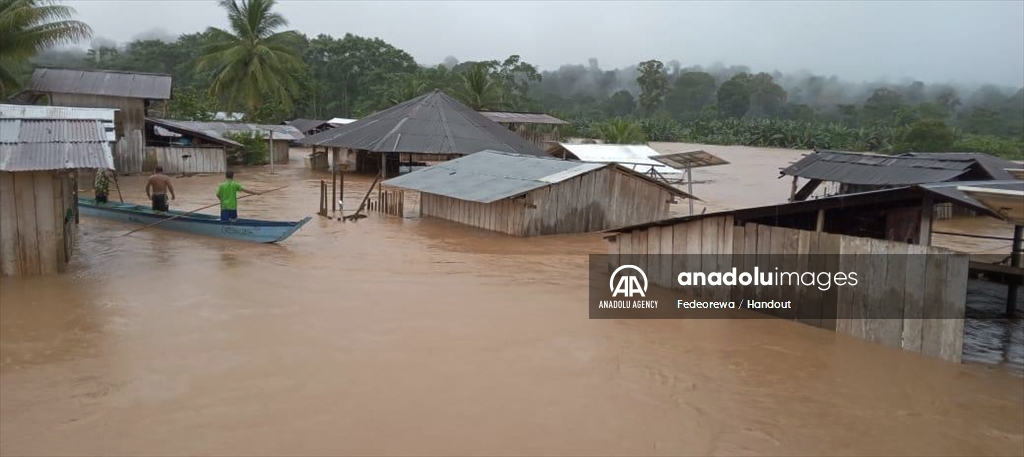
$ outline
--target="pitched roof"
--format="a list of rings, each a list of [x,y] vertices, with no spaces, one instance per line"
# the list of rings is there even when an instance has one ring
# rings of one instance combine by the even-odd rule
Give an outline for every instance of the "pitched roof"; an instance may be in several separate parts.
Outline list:
[[[998,180],[1010,180],[1015,179],[1013,175],[1005,170],[1010,169],[1020,168],[1020,165],[1011,161],[998,157],[983,153],[967,152],[956,152],[940,153],[910,152],[899,155],[901,156],[939,160],[973,160],[979,168],[989,175],[991,179]]]
[[[113,169],[114,165],[110,144],[115,140],[113,124],[114,110],[106,109],[0,105],[0,170],[11,172],[98,168]]]
[[[782,170],[780,174],[818,180],[860,185],[905,185],[944,182],[966,175],[970,172],[978,172],[988,175],[988,179],[1012,179],[1007,172],[995,174],[984,165],[982,161],[992,167],[1001,159],[978,153],[916,153],[893,156],[825,150],[818,150]],[[1012,163],[1007,161],[1009,167],[1013,167]]]
[[[157,134],[163,136],[175,136],[171,134],[186,135],[200,138],[209,141],[229,146],[240,147],[241,144],[233,140],[226,138],[217,132],[196,128],[183,122],[151,118],[146,118],[145,122],[154,125],[154,129]]]
[[[435,154],[459,154],[466,155],[486,150],[541,156],[545,154],[531,143],[505,127],[492,121],[439,91],[434,91],[363,118],[339,128],[329,130],[309,137],[300,142],[307,145],[336,147],[377,152],[389,152]]]
[[[322,120],[298,118],[287,122],[287,125],[291,125],[303,133],[325,126],[334,126],[328,122],[330,121]]]
[[[669,190],[675,195],[688,196],[684,192],[614,164],[589,163],[487,150],[479,152],[456,159],[444,162],[385,181],[385,185],[404,188],[458,199],[483,203],[492,203],[561,182],[589,172],[611,166],[620,168],[652,183]]]
[[[233,133],[256,132],[266,139],[270,137],[268,131],[273,131],[273,140],[294,141],[304,137],[301,131],[290,125],[253,124],[230,122],[208,122],[172,120],[147,118],[147,120],[163,127],[170,126],[186,130],[192,133],[200,133],[217,140],[230,142],[234,145],[239,145],[228,139],[223,135]]]
[[[959,188],[964,186],[1000,190],[1024,191],[1024,180],[998,181],[964,181],[920,184],[858,193],[837,195],[808,200],[756,207],[737,209],[678,217],[613,229],[606,231],[622,233],[653,227],[674,225],[678,223],[732,214],[737,220],[749,220],[757,218],[776,217],[834,209],[874,206],[888,202],[906,202],[918,200],[925,196],[931,196],[939,203],[950,203],[998,218],[1003,218]]]
[[[83,94],[159,100],[171,99],[171,75],[136,73],[114,71],[37,68],[24,86],[24,90],[43,93],[58,93]]]

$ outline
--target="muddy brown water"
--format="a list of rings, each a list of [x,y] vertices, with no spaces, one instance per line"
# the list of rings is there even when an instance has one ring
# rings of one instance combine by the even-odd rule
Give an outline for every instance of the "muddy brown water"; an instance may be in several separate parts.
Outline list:
[[[316,218],[282,245],[251,245],[151,229],[122,237],[133,226],[82,217],[76,258],[66,276],[1,279],[0,289],[0,455],[1024,455],[1024,380],[1005,366],[950,363],[873,344],[794,323],[775,320],[589,321],[586,303],[586,254],[606,249],[599,234],[515,239],[436,220],[371,217],[352,224]],[[242,217],[295,219],[315,213],[320,175],[303,169],[299,155],[272,175],[257,169],[242,170],[236,178],[255,189],[290,188],[239,202]],[[220,177],[175,178],[179,195],[172,208],[191,209],[215,202],[213,191]],[[346,210],[353,210],[369,184],[349,177],[345,190]],[[143,202],[142,178],[119,178],[126,200]]]

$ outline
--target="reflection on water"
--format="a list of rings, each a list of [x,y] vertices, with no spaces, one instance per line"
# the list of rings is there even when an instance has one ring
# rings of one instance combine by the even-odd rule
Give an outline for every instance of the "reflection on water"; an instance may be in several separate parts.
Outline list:
[[[1020,376],[1024,376],[1024,320],[1019,317],[1024,311],[1024,295],[1019,295],[1016,307],[1018,313],[1014,319],[1005,319],[1007,292],[1007,286],[973,279],[969,281],[967,297],[968,307],[965,323],[964,360],[970,362],[999,365]]]
[[[779,320],[591,321],[586,307],[587,254],[606,250],[600,234],[514,239],[435,220],[371,217],[352,224],[316,218],[282,245],[253,245],[150,229],[122,237],[131,226],[83,217],[77,251],[69,274],[50,278],[0,278],[0,455],[340,455],[479,455],[483,454],[666,455],[1019,455],[1024,443],[1024,393],[1021,388],[1019,351],[997,349],[1004,340],[1020,346],[1020,327],[985,327],[964,343],[978,354],[973,360],[1003,364],[1003,368],[954,364]],[[244,169],[235,176],[247,187],[267,189],[289,184],[286,190],[239,201],[242,217],[295,220],[315,212],[320,174],[301,169],[298,155],[291,166],[278,166],[276,175]],[[177,179],[177,208],[186,210],[211,204],[218,176]],[[366,179],[346,178],[345,208],[356,208],[370,183]],[[126,199],[143,200],[143,177],[119,178]]]

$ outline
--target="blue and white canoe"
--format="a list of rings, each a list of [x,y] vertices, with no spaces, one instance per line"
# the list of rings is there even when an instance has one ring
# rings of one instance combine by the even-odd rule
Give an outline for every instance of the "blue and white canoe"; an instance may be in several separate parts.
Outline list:
[[[309,221],[312,217],[306,217],[297,222],[244,219],[237,219],[233,222],[223,221],[217,216],[195,213],[187,214],[181,211],[155,212],[148,206],[114,202],[99,204],[93,199],[79,197],[78,204],[81,215],[125,222],[147,225],[180,216],[156,226],[163,229],[242,241],[265,243],[275,243],[285,240]]]

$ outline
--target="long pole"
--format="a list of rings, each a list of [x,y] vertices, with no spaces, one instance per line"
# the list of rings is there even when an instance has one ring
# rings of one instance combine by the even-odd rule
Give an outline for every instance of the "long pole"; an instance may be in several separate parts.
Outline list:
[[[1021,257],[1024,256],[1024,226],[1020,225],[1015,225],[1014,230],[1013,240],[1011,248],[1011,256],[1010,265],[1019,268],[1021,265]],[[1015,314],[1016,303],[1020,285],[1021,278],[1012,277],[1008,286],[1008,293],[1006,307],[1006,311],[1007,317],[1013,317]]]
[[[693,182],[692,175],[692,167],[688,161],[687,164],[687,179],[688,183],[689,203],[689,211],[690,215],[694,214],[693,192],[692,187]]]
[[[121,203],[125,203],[124,202],[120,188],[117,178],[117,175],[115,170],[112,174],[114,178],[115,186],[118,192],[119,199]],[[102,171],[100,172],[104,172],[106,171]]]
[[[273,145],[273,130],[270,130],[269,132],[270,166],[271,170],[270,171],[271,174],[274,174],[274,153],[275,153]]]
[[[184,213],[153,223],[126,233],[121,236],[126,236],[131,234],[178,218],[215,206],[220,205],[220,202],[212,204]],[[289,186],[284,186],[262,192],[259,194],[251,194],[236,198],[238,200],[256,195],[262,195],[288,187]]]

